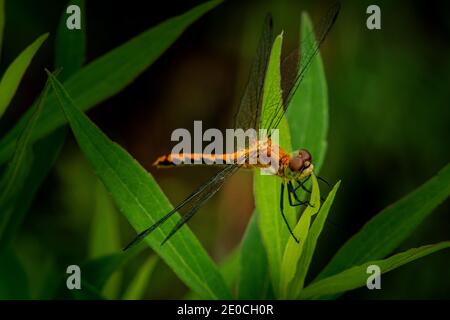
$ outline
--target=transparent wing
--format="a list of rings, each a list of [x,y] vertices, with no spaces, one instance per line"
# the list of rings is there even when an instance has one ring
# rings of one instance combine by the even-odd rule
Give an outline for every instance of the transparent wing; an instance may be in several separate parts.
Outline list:
[[[317,40],[313,31],[301,42],[299,49],[295,50],[283,60],[281,65],[283,98],[282,104],[278,101],[274,103],[276,105],[269,105],[266,110],[272,110],[270,116],[265,118],[268,120],[261,124],[261,128],[269,129],[268,131],[277,127],[288,108],[291,100],[304,78],[313,59],[319,51],[319,49],[336,20],[340,9],[340,3],[338,2],[332,5],[315,29],[318,35]]]
[[[239,169],[240,165],[229,165],[218,172],[172,210],[161,218],[151,226],[141,232],[123,249],[126,250],[136,245],[165,222],[178,211],[182,210],[186,212],[166,237],[162,244],[163,244],[168,240],[187,222],[188,222],[201,206],[217,192],[222,186],[225,180],[233,174]]]
[[[245,130],[251,128],[258,128],[260,119],[263,90],[264,80],[270,55],[273,38],[273,23],[271,15],[269,13],[265,19],[262,33],[260,37],[256,57],[251,66],[249,79],[248,81],[237,112],[234,118],[234,128],[241,128]]]

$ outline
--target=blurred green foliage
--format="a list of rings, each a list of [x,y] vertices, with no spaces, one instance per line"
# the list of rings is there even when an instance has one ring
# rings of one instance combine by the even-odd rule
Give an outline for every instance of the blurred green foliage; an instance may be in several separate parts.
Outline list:
[[[450,27],[445,16],[449,5],[381,1],[382,15],[382,31],[370,31],[365,28],[365,9],[371,3],[363,1],[358,3],[344,3],[339,20],[321,51],[328,88],[330,108],[328,138],[328,150],[320,174],[332,182],[342,178],[342,184],[320,238],[306,282],[311,282],[340,246],[377,212],[413,190],[438,172],[449,160],[448,136],[450,67],[448,38]],[[316,19],[327,6],[320,3],[287,1],[241,2],[230,1],[223,4],[197,22],[147,71],[116,96],[107,96],[89,115],[112,140],[117,141],[154,175],[174,204],[210,175],[210,170],[182,169],[171,172],[155,172],[150,166],[155,157],[170,150],[170,132],[177,127],[191,128],[193,120],[201,119],[210,127],[228,127],[240,97],[254,52],[260,25],[266,11],[273,13],[277,27],[285,29],[285,46],[295,48],[301,10],[306,9]],[[67,297],[67,290],[62,290],[67,264],[83,264],[88,259],[110,254],[124,245],[134,234],[125,219],[120,216],[71,137],[67,141],[54,169],[46,175],[64,140],[63,130],[34,144],[34,159],[48,164],[48,170],[32,170],[34,184],[24,187],[34,189],[46,177],[30,209],[24,200],[27,216],[10,251],[1,252],[1,274],[16,273],[16,282],[1,278],[0,298],[44,298]],[[205,206],[189,225],[216,261],[221,263],[239,243],[253,207],[249,177],[244,172],[230,180],[222,193]],[[149,10],[145,4],[111,4],[107,7],[87,1],[87,59],[88,63],[148,28],[193,7],[192,2]],[[450,262],[448,251],[422,259],[383,276],[383,290],[355,290],[343,296],[349,298],[448,298],[450,279],[446,276]],[[52,44],[64,7],[63,1],[40,1],[6,1],[6,20],[0,65],[0,75],[23,49],[40,34],[50,31]],[[151,284],[145,288],[127,288],[144,265],[150,265],[149,252],[138,250],[136,258],[123,261],[113,254],[101,264],[107,266],[121,262],[120,274],[105,286],[92,286],[92,296],[120,297],[171,298],[183,297],[188,290],[165,264],[159,262],[148,275],[141,275]],[[37,55],[0,123],[0,133],[4,136],[37,97],[45,82],[44,67],[54,66],[55,56],[51,45],[45,44]],[[447,201],[400,243],[400,250],[448,239],[450,220]],[[236,262],[225,265],[230,274],[236,274]],[[110,224],[100,225],[98,219],[107,219]],[[223,271],[225,280],[237,283],[232,279]],[[95,241],[104,235],[105,243]],[[3,25],[0,5],[0,30]],[[238,209],[229,203],[241,203]]]

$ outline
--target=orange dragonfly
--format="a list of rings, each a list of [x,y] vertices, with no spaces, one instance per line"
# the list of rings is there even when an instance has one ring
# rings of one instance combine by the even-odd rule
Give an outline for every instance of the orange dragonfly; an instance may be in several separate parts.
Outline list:
[[[234,119],[234,127],[244,129],[242,130],[264,128],[269,132],[277,127],[284,115],[293,96],[304,78],[308,68],[337,18],[341,6],[337,2],[328,11],[319,25],[317,40],[314,34],[308,35],[314,39],[307,38],[300,45],[301,55],[297,49],[285,59],[281,66],[281,70],[287,71],[282,80],[283,99],[274,109],[271,105],[272,115],[261,122],[263,87],[273,39],[273,25],[271,15],[266,16],[262,34],[260,38],[256,58],[252,64],[250,72],[250,76],[239,107]],[[183,210],[184,214],[164,240],[162,244],[169,240],[181,227],[191,219],[201,206],[215,194],[222,186],[225,180],[235,173],[239,168],[266,168],[267,164],[258,162],[251,164],[249,160],[252,145],[242,150],[238,150],[232,154],[219,154],[209,155],[200,153],[172,154],[161,156],[153,164],[159,168],[173,167],[185,163],[204,165],[218,159],[226,159],[224,167],[163,217],[151,226],[138,234],[135,238],[124,250],[137,244],[177,212]],[[301,150],[293,157],[277,145],[271,144],[270,135],[266,141],[268,153],[278,164],[275,174],[282,178],[280,202],[280,212],[291,235],[298,241],[286,219],[283,209],[285,185],[287,185],[288,198],[290,206],[309,205],[308,201],[301,201],[296,193],[299,188],[311,192],[303,186],[314,170],[311,154],[306,149]],[[240,157],[244,157],[243,162],[235,161]],[[294,180],[298,185],[294,187]],[[230,159],[235,160],[230,163]]]

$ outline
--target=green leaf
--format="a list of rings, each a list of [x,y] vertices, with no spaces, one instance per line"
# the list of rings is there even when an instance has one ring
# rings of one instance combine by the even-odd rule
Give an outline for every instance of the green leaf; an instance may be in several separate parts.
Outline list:
[[[22,78],[32,59],[42,44],[48,37],[48,33],[40,36],[19,55],[9,66],[6,70],[2,77],[0,81],[0,117],[2,116],[12,99],[20,83]],[[35,111],[34,109],[31,113]]]
[[[118,145],[112,142],[77,108],[65,89],[57,79],[50,75],[52,84],[78,143],[84,153],[112,196],[118,207],[137,231],[141,231],[154,223],[172,208],[168,200],[164,195],[151,175],[147,172],[123,149]],[[205,298],[221,299],[230,298],[231,294],[215,265],[199,242],[186,225],[163,246],[160,245],[175,224],[175,219],[169,219],[161,228],[157,228],[153,234],[146,238],[147,243],[154,249],[188,287]]]
[[[320,274],[317,280],[336,274],[348,268],[368,261],[382,258],[393,252],[398,245],[408,237],[433,210],[449,196],[450,190],[450,165],[446,165],[439,173],[424,184],[397,202],[389,206],[383,210],[362,227],[363,228],[344,244]]]
[[[154,270],[158,260],[158,256],[152,254],[140,268],[133,280],[131,282],[124,294],[123,297],[124,300],[135,300],[142,299],[148,284],[148,282]]]
[[[328,118],[328,96],[326,79],[323,65],[319,51],[316,56],[312,61],[308,70],[299,88],[296,92],[291,101],[287,114],[291,136],[293,149],[305,148],[310,152],[313,158],[315,173],[318,174],[324,160],[327,144]],[[314,33],[311,21],[307,13],[303,13],[301,23],[301,47],[307,46],[310,47],[315,39],[312,35]]]
[[[258,221],[264,246],[266,250],[269,264],[269,268],[273,287],[275,290],[279,288],[281,264],[282,257],[287,240],[289,236],[289,232],[281,216],[280,207],[280,189],[281,181],[279,177],[271,175],[263,175],[262,173],[255,171],[254,176],[254,184],[255,202],[259,215]],[[274,108],[282,102],[280,84],[280,58],[282,42],[282,35],[279,35],[275,40],[271,51],[264,84],[263,103],[261,118],[261,124],[269,122],[270,115],[274,112]],[[289,132],[286,119],[284,117],[278,126],[280,144],[286,152],[290,152],[291,146]],[[292,224],[295,220],[295,210],[287,204],[287,199],[285,199],[285,214],[288,221]]]
[[[95,195],[96,203],[92,221],[89,248],[89,258],[95,258],[120,251],[121,245],[119,234],[119,226],[115,208],[111,200],[109,195],[102,184],[98,181],[96,188]]]
[[[297,271],[298,262],[301,256],[307,239],[312,216],[318,212],[320,208],[320,192],[317,180],[314,174],[311,176],[312,184],[312,191],[310,199],[311,206],[306,207],[293,231],[300,243],[297,243],[293,237],[289,237],[288,241],[286,245],[282,261],[281,270],[280,292],[281,292],[283,298],[288,298],[288,293],[289,285],[294,278]]]
[[[242,241],[239,260],[240,264],[238,290],[238,299],[268,299],[271,291],[271,286],[266,253],[262,243],[261,237],[257,222],[258,214],[256,209],[248,225]]]
[[[384,260],[371,261],[359,266],[353,267],[342,272],[319,281],[318,281],[307,287],[301,292],[299,298],[304,299],[316,298],[322,296],[335,294],[354,289],[365,285],[369,275],[367,272],[367,267],[371,265],[376,265],[381,269],[381,273],[386,273],[403,265],[440,250],[450,247],[450,241],[447,241],[436,244],[423,246],[418,248],[414,248],[390,257]]]
[[[37,123],[46,99],[49,87],[48,81],[39,99],[38,106],[26,127],[18,138],[16,150],[0,182],[0,249],[6,246],[9,242],[13,233],[8,229],[11,225],[16,226],[21,223],[14,222],[15,219],[22,218],[13,215],[16,203],[20,200],[20,191],[24,185],[32,163],[32,152],[30,142],[33,131]]]
[[[260,121],[261,129],[268,129],[264,127],[270,123],[273,115],[278,111],[278,107],[282,104],[281,77],[280,68],[280,62],[283,39],[283,35],[282,33],[276,37],[272,46],[264,82],[261,117]],[[291,152],[291,140],[288,125],[285,117],[283,117],[278,126],[279,132],[279,144],[283,147],[285,152]],[[276,135],[274,135],[270,138],[275,141]]]
[[[161,24],[146,31],[90,63],[64,82],[64,86],[73,98],[79,109],[85,111],[122,90],[147,68],[174,42],[189,25],[220,3],[220,1],[210,1],[196,7],[182,15],[169,19]],[[66,123],[66,119],[58,108],[58,102],[55,94],[50,94],[38,127],[32,138],[35,140],[48,134],[58,127]],[[9,158],[13,151],[15,142],[35,107],[33,106],[20,120],[16,126],[0,141],[0,164]]]
[[[297,297],[303,288],[306,276],[316,247],[317,241],[319,237],[324,226],[326,220],[328,216],[329,211],[333,202],[337,191],[340,185],[340,180],[333,188],[328,195],[320,209],[308,233],[308,236],[304,245],[303,251],[299,261],[296,275],[292,283],[290,294],[291,297]]]
[[[3,40],[3,36],[5,21],[5,0],[0,0],[0,56],[1,56]]]
[[[86,27],[85,0],[70,0],[64,7],[63,12],[61,16],[57,34],[56,36],[55,55],[55,69],[62,68],[59,78],[61,80],[65,80],[77,72],[82,66],[85,60],[86,42]],[[71,5],[76,5],[80,7],[81,13],[81,29],[77,29],[71,30],[67,28],[66,23],[67,17],[66,8]]]
[[[95,258],[114,253],[120,251],[121,245],[119,234],[120,233],[117,213],[110,197],[104,187],[100,182],[97,182],[95,196],[96,203],[92,221],[89,248],[89,258]],[[121,273],[115,273],[102,292],[105,297],[112,299],[117,298],[121,282]]]

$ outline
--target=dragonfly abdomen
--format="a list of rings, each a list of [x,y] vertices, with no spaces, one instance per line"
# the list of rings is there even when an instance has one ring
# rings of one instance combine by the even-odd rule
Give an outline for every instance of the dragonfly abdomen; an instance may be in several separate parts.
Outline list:
[[[186,165],[204,165],[208,164],[211,165],[230,164],[234,164],[236,158],[234,154],[229,155],[225,154],[214,154],[192,153],[186,153],[182,154],[171,154],[162,156],[157,159],[154,163],[154,165],[161,168],[177,166]]]
[[[262,168],[267,168],[279,163],[282,158],[289,157],[282,149],[275,145],[272,145],[267,154],[262,155],[261,152],[267,152],[266,150],[262,151],[256,147],[253,147],[242,149],[232,153],[218,154],[196,153],[184,153],[163,155],[156,160],[153,165],[159,168],[168,168],[177,166],[194,165],[228,165],[239,164],[243,169]]]

